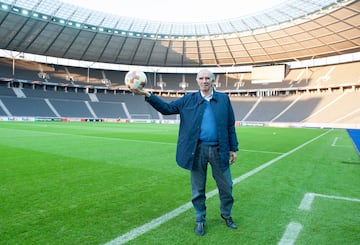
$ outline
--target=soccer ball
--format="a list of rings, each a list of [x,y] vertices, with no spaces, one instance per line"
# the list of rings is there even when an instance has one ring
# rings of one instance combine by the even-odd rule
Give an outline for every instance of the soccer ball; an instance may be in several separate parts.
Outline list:
[[[146,84],[147,82],[147,78],[144,72],[136,70],[134,70],[128,72],[125,77],[125,82],[126,86],[130,89],[137,89],[141,90]]]

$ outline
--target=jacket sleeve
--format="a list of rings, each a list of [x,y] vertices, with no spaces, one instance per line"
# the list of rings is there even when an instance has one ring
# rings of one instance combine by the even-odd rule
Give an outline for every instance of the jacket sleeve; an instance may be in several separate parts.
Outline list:
[[[238,142],[235,125],[235,117],[233,109],[231,104],[230,99],[228,99],[229,111],[228,116],[229,114],[229,120],[228,118],[229,126],[228,124],[229,141],[230,151],[234,151],[234,152],[238,151]]]
[[[147,101],[154,109],[158,111],[164,115],[179,114],[179,109],[177,105],[178,104],[177,101],[175,101],[168,103],[163,100],[157,96],[153,94],[151,94],[150,97],[145,97],[145,101]]]

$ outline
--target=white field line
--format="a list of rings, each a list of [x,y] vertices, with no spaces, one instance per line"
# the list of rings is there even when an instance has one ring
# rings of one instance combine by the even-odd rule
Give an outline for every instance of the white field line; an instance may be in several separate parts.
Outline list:
[[[332,144],[330,145],[333,147],[353,147],[350,145],[341,145],[337,144],[338,137],[335,137]]]
[[[240,147],[239,151],[250,152],[258,153],[273,154],[277,154],[281,155],[279,154],[284,154],[283,152],[279,152],[265,151],[253,150],[245,149],[241,149]]]
[[[331,146],[334,146],[332,147],[336,146],[336,143],[338,139],[338,137],[335,137]]]
[[[313,193],[306,193],[300,204],[298,208],[302,210],[310,210],[311,208],[311,206],[315,197],[320,197],[324,198],[340,200],[356,202],[360,202],[360,199],[345,197],[328,195]]]
[[[311,208],[312,203],[315,197],[314,193],[306,193],[303,198],[298,208],[302,210],[310,210]]]
[[[111,241],[105,244],[108,245],[123,244],[138,237],[139,236],[157,227],[171,219],[185,212],[191,208],[193,203],[189,202],[174,210],[147,223],[128,232],[123,235],[118,237]]]
[[[295,242],[299,234],[303,227],[300,223],[294,222],[290,222],[292,223],[289,223],[281,239],[278,244],[279,245],[291,245],[295,244]]]
[[[256,168],[237,178],[233,180],[234,184],[239,182],[245,179],[262,170],[276,162],[289,155],[295,152],[309,144],[323,136],[330,132],[330,130],[314,138],[295,148],[283,154]]]
[[[192,203],[188,202],[180,207],[161,216],[139,227],[135,228],[124,234],[106,243],[105,245],[116,245],[123,244],[138,237],[147,232],[157,227],[175,217],[183,213],[192,208]],[[289,151],[264,164],[233,180],[233,183],[236,184],[257,173],[276,162],[285,157],[295,152],[325,135],[331,131],[329,130],[322,134]],[[218,190],[214,189],[206,194],[207,198],[210,198],[218,194]]]
[[[316,196],[317,197],[340,200],[356,202],[360,202],[360,199],[354,198],[344,197],[338,196],[328,195],[313,193],[306,193],[303,198],[298,208],[298,209],[307,211],[311,210],[311,206]],[[283,236],[279,242],[278,245],[290,245],[295,244],[296,239],[303,227],[300,223],[294,222],[290,222],[287,227],[285,232],[284,232]]]

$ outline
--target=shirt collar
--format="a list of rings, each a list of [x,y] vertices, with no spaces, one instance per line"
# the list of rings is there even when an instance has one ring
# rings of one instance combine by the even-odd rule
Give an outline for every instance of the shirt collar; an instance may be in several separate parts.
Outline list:
[[[211,94],[206,96],[200,91],[201,95],[205,100],[209,101],[213,98],[213,94],[214,90],[212,88]]]

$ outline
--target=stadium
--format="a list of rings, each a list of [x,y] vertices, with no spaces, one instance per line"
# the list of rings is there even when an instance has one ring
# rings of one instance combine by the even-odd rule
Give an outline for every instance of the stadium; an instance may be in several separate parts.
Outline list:
[[[245,15],[217,20],[185,22],[154,20],[116,15],[56,0],[0,0],[0,132],[1,170],[0,193],[2,201],[0,238],[4,244],[288,244],[360,244],[360,191],[359,187],[360,161],[360,2],[352,0],[284,1],[266,9]],[[209,226],[205,237],[194,236],[188,173],[175,165],[175,151],[179,115],[162,115],[145,102],[143,97],[131,93],[124,84],[125,74],[132,69],[143,70],[147,77],[146,90],[169,102],[197,90],[196,73],[205,68],[215,73],[215,89],[229,95],[234,111],[240,146],[237,163],[232,168],[235,200],[234,215],[240,228],[234,232],[225,228],[217,213],[218,202],[216,184],[209,179],[207,186]]]

